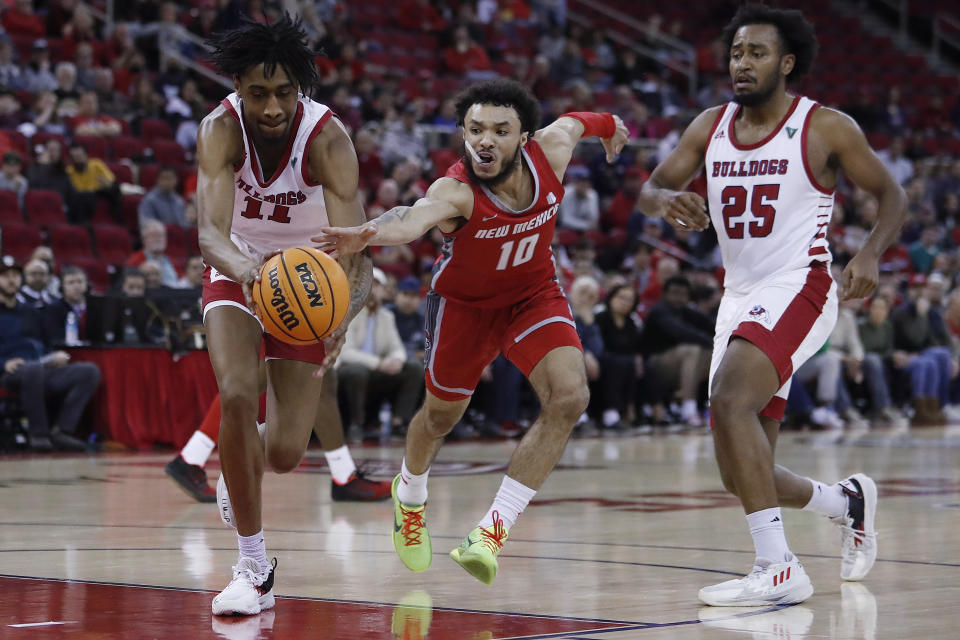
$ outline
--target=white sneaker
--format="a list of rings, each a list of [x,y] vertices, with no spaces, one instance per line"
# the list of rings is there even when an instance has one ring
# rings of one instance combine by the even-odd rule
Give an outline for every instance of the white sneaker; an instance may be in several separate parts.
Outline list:
[[[223,474],[221,472],[217,484],[217,501],[219,508],[220,517],[224,524],[236,530],[236,523],[232,507],[228,493],[227,488]]]
[[[814,591],[812,584],[798,559],[792,555],[789,561],[774,563],[758,558],[754,570],[745,577],[702,588],[698,595],[701,602],[713,606],[737,607],[800,603],[811,597]]]
[[[949,424],[953,424],[960,423],[960,406],[953,404],[943,405],[942,410]]]
[[[831,430],[842,430],[845,425],[844,421],[839,417],[833,409],[825,406],[818,406],[811,412],[810,417],[811,421],[816,425],[824,429]]]
[[[830,519],[841,529],[841,576],[844,580],[857,581],[861,580],[869,573],[875,562],[877,554],[877,535],[874,524],[877,505],[877,490],[875,482],[865,474],[857,474],[837,483],[847,497],[848,508],[842,516]]]
[[[845,410],[842,418],[845,422],[847,427],[852,430],[860,431],[869,429],[869,423],[857,409],[853,407],[850,407]]]
[[[262,571],[260,565],[255,559],[247,557],[241,557],[233,568],[233,577],[231,581],[223,591],[212,600],[212,614],[217,615],[255,615],[265,610],[273,608],[276,603],[272,592],[276,565],[276,558],[268,571]]]
[[[884,420],[888,422],[891,426],[896,428],[905,426],[909,426],[909,421],[903,413],[894,407],[890,406],[881,410],[881,415]]]

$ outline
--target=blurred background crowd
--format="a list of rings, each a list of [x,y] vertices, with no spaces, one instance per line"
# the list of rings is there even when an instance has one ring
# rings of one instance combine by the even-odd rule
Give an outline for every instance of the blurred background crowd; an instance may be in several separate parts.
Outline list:
[[[183,350],[204,347],[196,308],[203,266],[197,246],[194,154],[198,122],[233,88],[206,64],[202,38],[237,25],[243,15],[266,22],[286,10],[299,15],[316,46],[323,80],[312,96],[332,108],[349,128],[360,160],[362,192],[368,219],[416,200],[463,152],[452,101],[458,90],[474,81],[502,74],[526,83],[543,105],[544,125],[565,111],[611,111],[624,119],[633,139],[615,163],[607,164],[597,142],[583,142],[569,171],[554,244],[560,279],[577,317],[594,395],[577,431],[584,434],[703,428],[706,424],[706,377],[723,277],[715,232],[678,232],[636,208],[639,189],[697,112],[731,98],[724,45],[717,37],[739,3],[723,0],[685,4],[620,0],[285,0],[136,1],[4,0],[0,4],[0,224],[4,278],[22,277],[15,298],[46,319],[37,359],[67,344],[114,342]],[[881,259],[881,286],[872,299],[846,304],[830,343],[797,373],[788,407],[789,424],[827,429],[864,428],[872,421],[916,426],[960,419],[960,287],[960,226],[960,79],[949,38],[929,52],[932,21],[956,25],[960,10],[949,2],[912,2],[902,21],[882,2],[774,2],[803,9],[817,29],[821,54],[797,91],[852,115],[908,195],[909,218],[899,240]],[[354,435],[375,438],[402,431],[423,390],[408,373],[423,361],[422,301],[441,240],[437,229],[416,243],[376,250],[377,284],[370,311],[388,310],[398,330],[366,357],[345,357],[340,369],[389,364],[393,383],[370,387],[370,397],[352,398],[341,383],[341,399]],[[516,369],[501,357],[489,367],[457,437],[505,437],[520,434],[537,412],[535,396]],[[836,273],[860,249],[877,215],[875,199],[841,182],[829,235]],[[88,301],[98,296],[145,299],[114,328],[86,324]],[[2,360],[13,358],[11,332],[2,329]],[[702,176],[689,188],[704,193]]]

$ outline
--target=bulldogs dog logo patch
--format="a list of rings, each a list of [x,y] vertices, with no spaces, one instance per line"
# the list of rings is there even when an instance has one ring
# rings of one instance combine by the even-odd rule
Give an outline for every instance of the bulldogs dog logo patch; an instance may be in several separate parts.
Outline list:
[[[769,325],[770,323],[770,318],[768,313],[764,307],[760,305],[755,305],[749,312],[748,314],[751,320],[759,322]]]

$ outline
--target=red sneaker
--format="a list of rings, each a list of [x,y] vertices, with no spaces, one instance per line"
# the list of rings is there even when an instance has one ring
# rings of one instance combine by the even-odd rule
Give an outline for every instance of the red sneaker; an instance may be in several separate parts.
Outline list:
[[[368,479],[364,473],[358,469],[345,484],[339,484],[335,481],[331,481],[331,496],[334,501],[350,501],[369,502],[385,500],[391,498],[391,481],[377,481]]]

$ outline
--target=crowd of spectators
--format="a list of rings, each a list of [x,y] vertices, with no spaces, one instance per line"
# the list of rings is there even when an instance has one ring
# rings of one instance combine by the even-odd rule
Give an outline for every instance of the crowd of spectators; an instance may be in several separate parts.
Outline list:
[[[585,348],[593,398],[579,431],[625,432],[638,425],[699,427],[706,423],[706,372],[722,279],[715,232],[679,232],[637,210],[637,196],[650,171],[675,145],[683,128],[700,109],[731,99],[723,43],[699,37],[702,29],[637,8],[652,60],[612,40],[608,32],[569,17],[564,0],[402,0],[398,3],[304,0],[294,2],[318,50],[322,79],[314,98],[331,105],[352,133],[360,163],[360,184],[368,218],[415,201],[461,154],[452,97],[466,82],[506,74],[527,84],[542,103],[545,123],[568,110],[608,110],[622,116],[635,141],[610,165],[598,145],[582,144],[568,172],[555,240],[559,281],[569,293]],[[196,176],[191,164],[197,125],[228,90],[170,61],[161,66],[161,46],[175,46],[188,57],[203,57],[194,43],[168,38],[173,24],[201,37],[235,25],[244,13],[255,20],[272,20],[286,3],[256,0],[142,1],[115,3],[116,19],[110,28],[84,5],[68,0],[18,0],[0,14],[0,188],[12,191],[21,204],[31,188],[61,193],[68,222],[127,226],[135,245],[125,259],[111,266],[114,290],[131,294],[198,285],[203,266],[199,258],[169,256],[167,237],[196,225]],[[905,87],[864,85],[840,101],[810,93],[855,117],[909,196],[909,220],[899,241],[882,256],[880,290],[872,299],[846,307],[830,344],[797,374],[789,406],[793,421],[828,428],[862,424],[864,419],[927,424],[953,418],[960,347],[960,226],[960,156],[942,152],[960,137],[960,107],[954,94],[913,100]],[[419,397],[412,373],[422,362],[422,295],[442,239],[436,229],[416,243],[375,250],[379,292],[354,326],[339,369],[341,401],[354,424],[368,432],[376,426],[383,400],[392,408],[388,428],[401,433]],[[522,430],[538,407],[517,369],[500,358],[486,371],[460,436],[514,434]],[[877,203],[868,195],[841,182],[830,234],[836,266],[843,266],[862,245],[876,217]],[[692,95],[669,65],[679,61],[696,65],[700,84]],[[694,41],[692,59],[662,44],[659,33]],[[165,122],[166,141],[122,147],[124,139],[151,140],[155,121]],[[716,3],[709,16],[718,31],[735,3]],[[132,220],[122,209],[130,193],[142,198]],[[159,152],[172,139],[178,145],[171,164]],[[45,263],[51,275],[66,273],[53,259]],[[147,332],[162,342],[170,330]],[[393,42],[412,47],[403,56]],[[367,388],[362,398],[346,390]],[[690,187],[703,192],[702,178]]]

